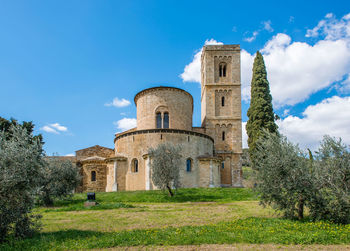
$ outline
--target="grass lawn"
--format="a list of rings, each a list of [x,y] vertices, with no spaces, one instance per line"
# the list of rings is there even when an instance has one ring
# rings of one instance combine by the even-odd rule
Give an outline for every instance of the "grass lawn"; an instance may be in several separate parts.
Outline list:
[[[236,243],[249,244],[283,245],[296,244],[319,244],[323,245],[336,244],[341,244],[341,248],[350,243],[350,225],[338,225],[325,222],[299,222],[279,218],[272,209],[259,206],[256,195],[249,189],[212,188],[214,189],[180,189],[174,198],[169,198],[163,191],[100,193],[96,194],[97,201],[101,203],[93,208],[86,208],[82,206],[87,194],[76,194],[71,201],[58,201],[53,208],[36,208],[35,211],[43,215],[43,228],[41,233],[27,239],[0,245],[0,249],[7,250],[56,250],[100,248],[140,246],[152,246],[216,244],[232,244]]]

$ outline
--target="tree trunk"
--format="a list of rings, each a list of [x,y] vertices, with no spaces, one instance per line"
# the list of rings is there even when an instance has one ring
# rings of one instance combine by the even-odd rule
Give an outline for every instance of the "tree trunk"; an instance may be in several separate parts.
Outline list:
[[[304,205],[304,200],[301,196],[299,199],[298,208],[298,218],[299,220],[303,219]]]
[[[173,197],[174,194],[173,193],[169,185],[167,185],[168,193],[169,191],[169,196]]]
[[[48,193],[45,193],[44,197],[43,198],[44,205],[49,207],[52,206],[53,206],[53,201]]]

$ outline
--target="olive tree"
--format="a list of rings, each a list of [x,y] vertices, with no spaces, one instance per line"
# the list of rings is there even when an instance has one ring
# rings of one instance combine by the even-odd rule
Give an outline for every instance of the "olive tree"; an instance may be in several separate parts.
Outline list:
[[[315,192],[310,200],[310,214],[313,219],[317,220],[321,219],[346,224],[350,224],[350,157],[349,148],[342,143],[341,139],[336,139],[329,136],[324,136],[318,151],[316,152],[314,164],[314,178]]]
[[[180,147],[174,145],[170,143],[159,144],[156,148],[149,148],[149,155],[151,159],[151,174],[152,180],[155,186],[159,187],[161,189],[167,189],[170,196],[173,196],[172,187],[177,188],[180,186],[179,175],[181,160],[182,157],[180,153]]]
[[[35,139],[32,134],[28,132],[25,128],[20,125],[12,125],[6,130],[0,131],[0,221],[0,241],[4,241],[11,233],[18,237],[23,237],[28,236],[39,228],[38,220],[39,216],[31,213],[34,203],[34,199],[40,187],[40,170],[44,164],[42,158],[42,144],[39,138]]]
[[[71,196],[74,190],[79,184],[81,179],[81,175],[79,174],[79,170],[71,161],[57,158],[58,157],[47,157],[43,168],[41,172],[41,191],[39,197],[43,203],[47,206],[53,205],[53,198],[63,199]]]
[[[295,145],[288,141],[286,137],[269,132],[265,130],[262,134],[261,138],[257,141],[255,158],[256,166],[256,174],[257,184],[256,189],[260,194],[260,200],[263,205],[270,205],[274,208],[282,212],[286,217],[293,218],[297,216],[300,220],[304,215],[304,207],[313,190],[311,175],[309,167],[310,164],[304,153]]]

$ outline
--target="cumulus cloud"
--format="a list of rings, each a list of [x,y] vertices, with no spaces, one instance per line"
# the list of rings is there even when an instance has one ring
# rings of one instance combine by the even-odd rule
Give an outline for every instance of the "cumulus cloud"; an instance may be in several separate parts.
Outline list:
[[[264,57],[274,103],[275,106],[280,107],[287,105],[294,105],[304,101],[313,94],[323,89],[338,86],[339,90],[350,91],[348,74],[350,74],[350,13],[337,20],[334,15],[327,14],[324,20],[321,20],[315,28],[306,31],[306,36],[311,37],[323,36],[313,45],[305,42],[299,42],[293,41],[289,35],[280,33],[271,38],[261,50]],[[242,49],[241,54],[241,64],[242,98],[245,102],[250,100],[250,84],[251,80],[254,55]],[[185,71],[181,76],[184,81],[195,82],[200,82],[200,62],[201,50],[194,57],[193,61],[185,67]]]
[[[193,58],[192,62],[185,66],[184,71],[180,76],[184,82],[196,82],[200,83],[201,79],[201,73],[200,75],[201,65],[201,59],[202,49],[198,49],[200,50],[196,50],[196,52]],[[206,40],[204,45],[221,45],[224,44],[213,39],[209,39],[211,40]]]
[[[243,38],[244,41],[249,42],[253,42],[255,40],[259,33],[259,31],[254,31],[250,37],[247,37]]]
[[[136,127],[137,124],[137,120],[134,118],[124,118],[115,122],[114,123],[114,124],[119,130],[124,131],[131,129],[135,127]]]
[[[248,148],[248,136],[246,130],[246,123],[248,122],[242,122],[242,147],[244,148]]]
[[[63,126],[58,123],[54,123],[52,124],[46,125],[39,129],[41,130],[49,133],[60,134],[60,132],[65,132],[69,129],[67,127]]]
[[[327,134],[334,137],[341,137],[346,144],[350,144],[350,132],[349,128],[350,122],[350,97],[346,97],[332,96],[334,97],[328,98],[317,104],[308,106],[302,114],[301,118],[291,115],[277,122],[280,132],[288,137],[288,139],[295,143],[299,143],[302,148],[309,148],[314,150],[318,148],[319,144],[323,137],[323,136]]]
[[[273,32],[274,30],[271,25],[271,21],[270,20],[262,22],[263,25],[265,30],[270,31],[268,32]]]
[[[241,70],[242,98],[244,101],[248,101],[250,98],[250,88],[252,76],[252,68],[255,55],[252,55],[246,51],[242,49],[241,52]]]
[[[322,35],[325,36],[326,41],[327,40],[336,40],[341,39],[346,37],[349,38],[350,36],[350,13],[344,16],[339,20],[336,18],[334,14],[330,13],[328,13],[323,20],[319,21],[319,22],[316,27],[307,30],[306,37],[317,37]]]
[[[125,107],[130,105],[132,103],[128,100],[124,99],[125,98],[119,99],[117,96],[116,99],[115,97],[111,103],[106,103],[105,106],[112,106],[120,108],[121,107]]]

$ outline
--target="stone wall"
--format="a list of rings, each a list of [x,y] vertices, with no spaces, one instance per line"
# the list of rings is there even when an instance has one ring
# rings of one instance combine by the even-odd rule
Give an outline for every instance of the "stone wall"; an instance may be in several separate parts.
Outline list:
[[[106,177],[107,173],[107,165],[102,161],[100,162],[92,162],[84,163],[82,168],[83,172],[83,191],[101,192],[105,192],[106,190],[106,183],[107,181]],[[91,175],[92,171],[96,171],[96,181],[92,181],[91,179]]]
[[[142,91],[135,96],[135,103],[137,107],[137,130],[152,129],[156,128],[156,113],[160,111],[163,117],[165,111],[169,113],[169,128],[175,129],[192,130],[193,97],[189,93],[183,90],[177,88],[165,87],[156,87],[154,88],[150,88]]]
[[[200,167],[197,157],[203,155],[213,156],[213,141],[208,136],[194,133],[195,132],[178,131],[170,132],[171,130],[151,130],[149,132],[130,134],[116,139],[115,144],[115,149],[118,154],[123,154],[127,159],[126,164],[127,168],[126,177],[126,190],[146,190],[146,174],[145,176],[146,162],[147,158],[143,157],[148,154],[149,147],[155,147],[161,143],[170,142],[176,145],[179,144],[182,150],[181,153],[183,157],[181,161],[183,163],[180,168],[180,172],[181,182],[183,187],[199,187],[199,171]],[[132,159],[137,159],[139,164],[137,173],[132,172]],[[186,161],[188,158],[192,158],[192,168],[191,172],[186,172]]]

